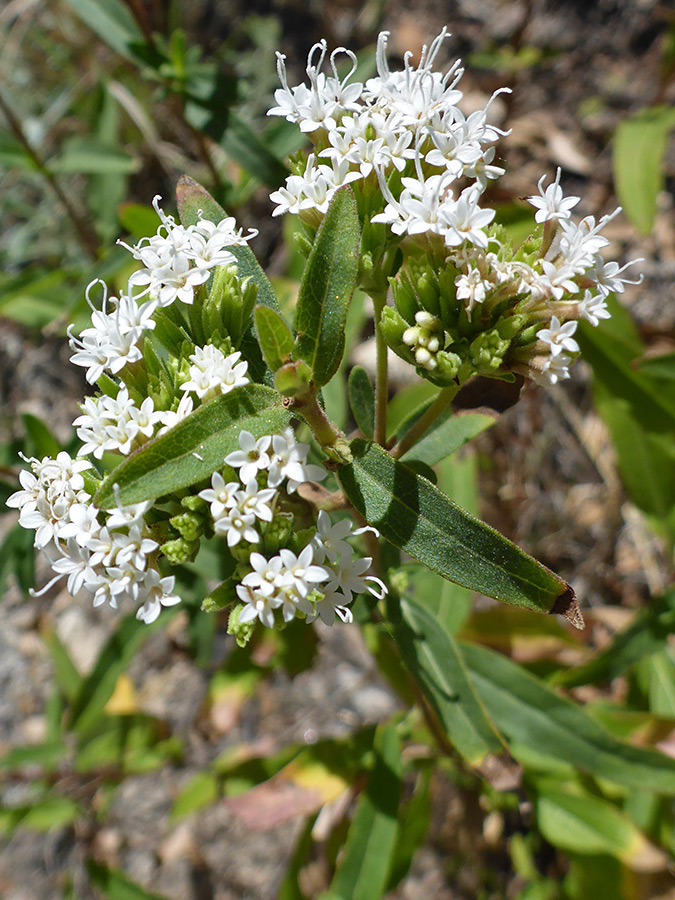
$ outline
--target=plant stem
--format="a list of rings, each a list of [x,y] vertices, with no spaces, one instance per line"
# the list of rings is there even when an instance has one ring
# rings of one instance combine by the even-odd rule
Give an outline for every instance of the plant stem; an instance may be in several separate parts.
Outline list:
[[[403,437],[390,454],[396,459],[400,458],[405,452],[415,445],[431,426],[447,408],[459,390],[459,385],[449,385],[441,390],[434,401]]]
[[[20,121],[0,94],[0,109],[6,118],[12,132],[34,164],[36,168],[45,179],[63,206],[74,227],[79,240],[83,248],[94,260],[98,258],[99,252],[99,245],[94,230],[77,210],[63,191],[54,176],[41,157],[33,148],[25,135]]]
[[[318,402],[315,394],[311,391],[304,394],[286,400],[285,405],[299,412],[305,420],[322,449],[338,462],[347,463],[352,461],[348,442],[343,432],[328,418]]]
[[[386,442],[386,427],[388,392],[388,375],[387,346],[380,327],[381,316],[386,302],[386,294],[373,294],[375,334],[376,342],[376,371],[374,441],[383,446]]]

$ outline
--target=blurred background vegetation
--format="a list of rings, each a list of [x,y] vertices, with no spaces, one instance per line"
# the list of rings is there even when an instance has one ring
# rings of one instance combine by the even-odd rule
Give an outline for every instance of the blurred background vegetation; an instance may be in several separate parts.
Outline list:
[[[627,214],[611,224],[612,258],[643,258],[644,279],[605,326],[581,335],[587,365],[558,390],[528,389],[519,404],[440,474],[449,492],[575,584],[589,624],[583,637],[573,636],[555,622],[478,601],[453,593],[453,628],[461,637],[499,650],[550,687],[563,688],[615,735],[675,755],[672,552],[675,535],[675,222],[672,197],[675,163],[669,136],[675,124],[675,29],[672,5],[657,0],[390,2],[158,0],[6,0],[0,20],[0,498],[15,490],[17,452],[41,456],[67,445],[85,382],[69,363],[65,327],[88,318],[83,289],[96,276],[124,288],[131,264],[114,240],[155,233],[154,194],[171,207],[176,179],[184,172],[204,184],[241,225],[261,230],[253,248],[291,304],[302,258],[279,248],[282,223],[271,219],[268,195],[286,176],[286,157],[302,145],[296,127],[265,115],[277,83],[274,51],[287,53],[291,85],[301,80],[307,51],[321,37],[357,50],[363,78],[373,72],[377,31],[391,29],[393,50],[416,50],[447,24],[453,33],[447,56],[464,56],[467,110],[505,83],[515,92],[495,107],[500,125],[513,129],[498,148],[508,171],[492,198],[518,229],[529,227],[523,203],[542,173],[562,166],[565,191],[582,195],[583,214],[601,215],[621,201]],[[187,609],[167,611],[156,628],[68,603],[57,591],[33,599],[32,533],[20,530],[10,514],[0,517],[0,593],[5,593],[0,651],[0,895],[11,900],[167,897],[176,900],[228,900],[326,898],[609,900],[675,897],[672,801],[653,790],[621,790],[529,749],[471,770],[444,743],[432,750],[422,721],[401,712],[410,695],[380,634],[373,631],[294,629],[261,638],[245,653],[232,648],[218,619],[198,613],[209,567],[181,574]],[[382,766],[403,728],[400,829],[393,839],[368,798],[382,797]],[[371,857],[390,856],[384,876],[367,875],[360,889],[344,873],[371,832],[382,841]],[[368,323],[355,340],[354,358],[369,365]],[[394,387],[412,391],[404,373]],[[385,722],[398,715],[398,737]]]

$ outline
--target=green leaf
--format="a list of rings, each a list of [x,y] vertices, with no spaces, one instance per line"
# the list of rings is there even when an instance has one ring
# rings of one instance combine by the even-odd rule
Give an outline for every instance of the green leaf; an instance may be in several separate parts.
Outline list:
[[[222,208],[204,188],[188,176],[182,175],[178,181],[176,190],[177,202],[181,223],[186,226],[198,223],[200,210],[205,219],[214,223],[220,222],[227,214]],[[238,275],[240,279],[251,278],[257,289],[256,303],[270,307],[281,315],[281,310],[273,288],[253,253],[247,245],[228,248],[237,259]]]
[[[339,478],[349,500],[369,524],[377,528],[385,539],[449,580],[502,601],[544,612],[561,613],[577,625],[581,622],[574,592],[566,583],[492,528],[464,511],[427,480],[417,475],[404,464],[394,460],[379,446],[357,438],[351,445],[354,462],[338,470]]]
[[[563,791],[552,785],[538,785],[538,794],[535,805],[538,826],[546,840],[565,851],[586,854],[608,853],[629,866],[643,867],[649,859],[653,865],[659,860],[665,863],[665,855],[652,846],[627,816],[607,801],[586,793],[582,795]]]
[[[302,278],[295,314],[294,327],[297,335],[294,358],[304,360],[310,367],[315,385],[319,387],[327,383],[338,368],[344,351],[347,310],[357,281],[360,234],[355,196],[348,185],[337,191],[319,229]]]
[[[226,128],[219,142],[224,151],[237,163],[269,187],[276,188],[283,183],[289,173],[286,167],[268,148],[258,135],[243,119],[230,109],[227,114]]]
[[[18,168],[30,171],[38,171],[38,167],[34,160],[25,148],[21,142],[8,132],[0,130],[0,163],[3,167],[10,168]]]
[[[4,537],[0,542],[0,598],[4,595],[5,590],[9,576],[14,574],[18,586],[25,599],[29,599],[29,591],[35,586],[35,553],[33,545],[34,539],[34,532],[17,524]]]
[[[62,449],[62,446],[42,420],[29,413],[23,413],[21,417],[28,437],[31,445],[27,452],[40,458],[47,456],[55,458]]]
[[[76,173],[106,175],[113,174],[117,175],[132,174],[140,169],[140,163],[119,148],[94,136],[76,136],[65,143],[59,156],[49,161],[49,167],[53,172],[62,173]]]
[[[87,872],[92,886],[102,893],[106,900],[168,900],[163,896],[146,890],[129,879],[123,873],[105,866],[89,858],[86,862]]]
[[[387,439],[397,434],[400,438],[399,430],[405,421],[416,412],[420,414],[428,407],[438,393],[438,388],[430,382],[421,380],[405,387],[394,395],[387,405]]]
[[[639,371],[652,378],[670,381],[675,381],[675,352],[671,352],[652,357],[647,357],[639,361]]]
[[[670,530],[671,534],[675,533],[675,456],[672,437],[667,434],[652,433],[640,423],[631,412],[631,407],[625,399],[613,396],[603,384],[596,383],[594,392],[596,407],[609,429],[617,455],[619,471],[629,495],[635,504]]]
[[[242,429],[251,432],[256,438],[280,432],[289,423],[289,414],[281,405],[280,397],[275,391],[262,385],[250,384],[236,387],[229,393],[210,400],[176,425],[167,433],[148,442],[109,474],[94,498],[95,505],[102,510],[115,506],[114,485],[119,484],[121,504],[131,504],[159,497],[185,488],[208,477],[223,464],[224,457],[239,447],[239,436]]]
[[[463,445],[494,424],[496,417],[479,413],[461,413],[453,414],[450,410],[446,416],[438,420],[434,427],[425,434],[423,438],[406,452],[401,458],[405,463],[414,460],[424,462],[429,465],[435,465],[453,453]]]
[[[675,760],[659,752],[632,746],[613,737],[576,704],[562,697],[520,666],[500,654],[477,645],[462,644],[461,649],[474,686],[482,700],[488,714],[499,730],[508,740],[566,763],[572,762],[578,769],[593,775],[625,786],[657,791],[670,796],[675,795]]]
[[[73,702],[81,689],[84,678],[79,673],[66,649],[58,637],[57,632],[49,630],[45,633],[44,637],[51,659],[54,670],[55,681],[60,691],[68,702]]]
[[[375,761],[365,792],[360,799],[348,834],[346,844],[330,889],[330,896],[344,900],[377,900],[384,894],[393,864],[398,835],[398,810],[401,787],[401,772],[402,768],[400,740],[394,725],[387,724],[377,727],[374,746]]]
[[[498,753],[504,748],[488,717],[481,702],[471,684],[457,644],[451,634],[444,629],[439,619],[431,611],[412,599],[404,596],[400,600],[401,618],[395,623],[394,635],[407,665],[437,714],[449,740],[469,763],[477,766],[489,752]]]
[[[675,107],[660,106],[643,110],[619,123],[614,136],[613,153],[613,168],[616,193],[627,216],[642,233],[647,234],[651,230],[656,212],[657,195],[664,188],[663,160],[668,134],[675,126]]]
[[[167,620],[179,610],[174,606],[164,610],[159,619],[147,626],[133,615],[125,618],[109,639],[98,657],[94,669],[83,681],[71,706],[69,726],[73,731],[82,734],[95,725],[104,712],[104,707],[112,695],[119,676],[125,671],[139,648],[154,630],[165,625]]]
[[[368,374],[362,366],[354,366],[349,375],[348,382],[348,392],[350,405],[355,421],[365,438],[372,439],[374,428],[374,390]]]
[[[255,309],[255,326],[264,360],[271,371],[275,372],[290,359],[294,344],[294,339],[292,333],[282,316],[273,309],[259,304]]]
[[[178,819],[204,808],[217,800],[219,795],[218,780],[212,772],[205,770],[197,773],[178,793],[174,801],[170,814],[173,819]]]
[[[654,715],[668,719],[675,719],[675,663],[668,647],[655,653],[640,662],[641,673],[646,677],[649,701],[649,709]]]
[[[591,365],[597,382],[615,398],[621,398],[629,404],[631,414],[648,430],[659,433],[675,428],[675,397],[661,391],[649,377],[633,369],[632,365],[635,355],[630,346],[601,324],[596,329],[583,323],[577,334],[583,355]]]
[[[105,43],[118,53],[127,57],[131,57],[135,54],[131,46],[144,43],[143,35],[129,8],[120,0],[66,0],[73,12],[89,26]]]
[[[408,873],[415,853],[424,842],[429,828],[432,809],[430,787],[433,771],[431,767],[421,772],[418,777],[413,794],[399,815],[399,833],[395,850],[393,856],[393,866],[387,886],[387,891],[393,890]]]
[[[34,744],[13,748],[0,758],[0,768],[8,770],[18,769],[24,766],[38,766],[45,770],[53,769],[67,756],[67,746],[60,741],[52,741],[40,744]]]
[[[80,810],[77,804],[72,800],[59,794],[49,792],[34,802],[18,807],[0,807],[0,831],[10,832],[18,827],[41,832],[45,832],[68,825],[78,817]]]
[[[631,666],[666,646],[670,635],[675,632],[675,589],[671,589],[661,597],[656,599],[647,607],[639,612],[629,626],[615,637],[610,645],[587,663],[555,676],[554,683],[569,687],[608,681],[622,674]]]

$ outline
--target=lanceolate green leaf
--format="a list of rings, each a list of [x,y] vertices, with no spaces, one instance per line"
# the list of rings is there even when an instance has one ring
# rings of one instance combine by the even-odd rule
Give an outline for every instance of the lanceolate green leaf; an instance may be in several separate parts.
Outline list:
[[[223,465],[224,456],[239,448],[239,435],[242,430],[250,431],[256,438],[281,431],[288,424],[289,414],[281,405],[281,398],[274,390],[263,385],[249,384],[234,388],[231,392],[209,401],[175,426],[167,433],[148,442],[109,474],[93,501],[101,509],[112,508],[116,503],[114,485],[119,485],[119,498],[122,504],[131,504],[152,499],[180,490],[206,478]]]
[[[267,366],[275,373],[284,363],[289,361],[294,344],[293,336],[288,326],[283,318],[271,308],[259,304],[255,309],[255,323],[261,350]]]
[[[130,57],[134,55],[133,46],[144,43],[143,35],[129,7],[120,0],[66,0],[69,6],[105,43],[118,53],[124,56]]]
[[[579,331],[580,344],[584,358],[588,359],[593,369],[595,378],[615,397],[624,399],[630,406],[632,414],[647,429],[659,432],[675,428],[675,396],[666,394],[658,388],[654,380],[632,367],[635,355],[627,344],[613,333],[609,327],[592,328],[582,323],[582,327]]]
[[[429,465],[435,465],[453,453],[464,444],[494,424],[497,417],[478,413],[450,414],[433,428],[417,443],[402,456],[402,461],[416,460],[424,462]]]
[[[461,644],[462,654],[474,686],[493,722],[509,742],[526,746],[534,751],[574,765],[583,771],[625,786],[656,791],[670,796],[675,795],[675,760],[656,751],[632,746],[613,737],[573,702],[562,697],[520,666],[500,654],[475,644]]]
[[[366,789],[359,802],[350,828],[342,858],[329,892],[332,900],[378,900],[386,890],[398,836],[398,809],[401,787],[401,751],[400,742],[394,725],[386,724],[378,728],[374,742],[375,762]]]
[[[662,868],[666,861],[665,855],[648,842],[629,817],[605,800],[588,794],[581,795],[557,789],[554,785],[543,785],[539,788],[535,807],[538,825],[543,835],[551,844],[569,852],[585,854],[609,853],[628,865],[641,869]]]
[[[664,185],[663,160],[668,133],[675,127],[675,108],[662,106],[643,110],[620,123],[614,136],[613,159],[614,178],[617,194],[626,214],[640,231],[647,234],[651,229],[656,211],[657,195]]]
[[[428,609],[408,597],[401,597],[401,620],[395,624],[394,635],[406,663],[438,715],[449,740],[471,764],[479,764],[488,753],[502,751],[503,745],[488,718],[482,703],[471,684],[457,644],[451,634],[445,630],[437,617]]]
[[[356,285],[360,236],[355,197],[351,189],[346,186],[337,191],[319,229],[301,283],[293,326],[297,334],[294,358],[304,360],[310,367],[315,385],[319,387],[327,383],[338,368],[344,351],[346,318],[349,302]]]
[[[228,215],[223,209],[204,188],[188,176],[182,175],[178,181],[176,190],[178,210],[182,225],[196,224],[199,220],[201,211],[202,217],[216,224]],[[269,307],[281,314],[279,304],[272,286],[253,253],[247,245],[229,247],[237,262],[239,279],[251,278],[257,289],[256,303]]]
[[[449,580],[502,601],[544,612],[561,613],[578,626],[581,620],[573,591],[566,583],[495,530],[456,505],[430,482],[403,464],[394,460],[378,445],[359,439],[351,443],[354,462],[339,469],[339,477],[348,498],[362,516],[389,541]]]

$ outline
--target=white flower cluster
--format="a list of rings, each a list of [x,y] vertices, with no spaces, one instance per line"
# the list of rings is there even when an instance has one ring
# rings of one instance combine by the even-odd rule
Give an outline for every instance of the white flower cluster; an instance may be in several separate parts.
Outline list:
[[[433,71],[433,64],[447,35],[445,28],[428,48],[424,48],[418,66],[413,66],[407,53],[402,71],[392,72],[387,64],[387,31],[380,34],[377,47],[377,76],[363,83],[349,83],[357,65],[353,52],[340,47],[329,56],[333,76],[327,77],[320,71],[328,51],[324,40],[311,49],[306,70],[310,85],[288,86],[283,55],[277,54],[279,74],[283,87],[275,92],[276,105],[267,114],[283,116],[309,134],[315,146],[303,172],[288,177],[286,186],[270,196],[277,206],[274,214],[312,210],[324,213],[337,187],[363,179],[378,179],[387,202],[386,209],[371,220],[388,223],[396,234],[432,232],[446,236],[449,247],[464,242],[464,231],[476,236],[491,220],[495,212],[478,208],[478,197],[489,179],[497,178],[504,170],[492,164],[494,147],[487,147],[504,132],[487,122],[487,107],[466,118],[456,105],[463,95],[456,86],[463,72],[458,61],[444,74]],[[396,198],[386,183],[389,174],[403,173],[403,191]],[[335,61],[343,53],[352,63],[351,71],[340,81]],[[476,184],[454,197],[452,184],[460,178],[475,180]]]
[[[194,302],[195,290],[206,283],[214,267],[235,264],[235,257],[228,248],[243,244],[257,233],[251,230],[246,237],[236,227],[235,219],[227,216],[216,225],[201,217],[196,225],[183,226],[162,211],[159,205],[160,196],[153,198],[153,205],[161,221],[156,235],[143,239],[135,247],[119,241],[143,266],[129,278],[128,293],[110,299],[111,311],[107,310],[108,302],[105,285],[95,280],[87,290],[87,299],[92,310],[92,326],[83,331],[78,338],[69,333],[73,355],[70,361],[87,369],[86,377],[91,384],[96,383],[104,371],[116,375],[128,364],[139,361],[142,357],[140,342],[145,332],[154,328],[153,314],[158,308],[167,307],[177,301],[190,305]],[[102,311],[96,310],[89,296],[92,287],[100,283],[103,287]]]
[[[356,594],[374,590],[369,584],[377,584],[379,597],[387,590],[382,582],[374,576],[365,575],[372,562],[370,557],[354,558],[353,548],[344,540],[348,536],[358,536],[369,528],[353,530],[350,522],[345,520],[332,524],[327,513],[319,511],[315,537],[297,555],[287,548],[282,548],[277,555],[269,559],[256,550],[251,550],[248,560],[249,571],[237,585],[236,592],[244,606],[237,621],[242,624],[258,619],[270,628],[275,624],[275,610],[280,609],[284,622],[289,622],[298,612],[311,620],[319,616],[327,624],[332,624],[337,614],[345,623],[353,620],[347,606]],[[214,533],[225,538],[229,548],[245,543],[260,544],[262,540],[259,525],[273,521],[281,490],[292,494],[303,482],[323,480],[326,473],[321,467],[306,462],[310,446],[296,441],[292,429],[288,428],[280,435],[266,435],[256,440],[250,432],[242,431],[239,438],[240,449],[227,455],[224,463],[237,471],[240,480],[227,482],[220,472],[213,472],[210,488],[200,491],[198,496],[208,503]],[[259,479],[266,484],[260,488]]]
[[[147,623],[156,620],[162,607],[177,604],[180,598],[173,593],[175,578],[162,576],[156,566],[157,541],[152,538],[143,518],[149,503],[102,512],[94,507],[82,473],[92,468],[90,461],[79,459],[74,460],[65,452],[60,452],[55,459],[27,459],[33,471],[23,470],[20,475],[21,489],[8,498],[7,505],[20,510],[20,525],[35,530],[35,546],[45,553],[56,575],[42,590],[46,590],[60,579],[67,576],[67,589],[74,597],[82,588],[92,594],[94,607],[107,602],[113,607],[128,600],[140,605],[136,616]]]
[[[356,193],[367,200],[361,205],[373,211],[371,222],[388,225],[394,242],[406,238],[419,242],[437,267],[454,266],[455,299],[463,302],[467,321],[477,322],[483,313],[489,328],[495,327],[490,313],[498,304],[510,314],[526,314],[523,330],[538,322],[543,326],[527,351],[511,359],[512,368],[547,384],[568,377],[568,368],[580,348],[572,338],[578,318],[594,324],[609,316],[606,301],[608,293],[623,291],[628,280],[616,262],[605,262],[599,252],[610,243],[599,232],[616,214],[573,222],[570,215],[580,198],[563,196],[559,169],[555,181],[544,190],[544,177],[539,183],[539,194],[528,199],[536,210],[535,222],[544,228],[539,256],[515,253],[503,243],[493,223],[496,210],[482,207],[480,201],[489,182],[500,177],[505,170],[494,164],[496,140],[506,132],[487,121],[490,104],[501,91],[496,91],[485,107],[467,116],[456,106],[463,96],[457,85],[463,73],[459,60],[444,74],[432,68],[447,34],[444,28],[414,65],[407,52],[402,71],[391,71],[387,61],[387,32],[380,33],[377,46],[377,76],[363,83],[351,83],[357,60],[352,52],[341,47],[329,54],[331,76],[320,71],[328,54],[325,40],[311,49],[306,70],[309,83],[289,88],[283,55],[277,54],[281,88],[275,92],[276,105],[267,114],[286,117],[310,137],[314,147],[303,169],[288,177],[286,186],[272,194],[276,214],[297,213],[314,226],[338,188],[351,182]],[[436,372],[440,351],[455,352],[453,334],[434,333],[429,342],[413,340],[413,332],[429,337],[408,318],[409,328],[404,339],[420,369]],[[351,70],[340,80],[335,61],[344,54],[351,62]]]
[[[235,590],[244,605],[237,620],[242,624],[258,619],[269,627],[275,626],[275,611],[280,610],[284,622],[290,622],[299,612],[311,621],[319,617],[327,625],[332,625],[337,615],[345,624],[354,621],[348,606],[356,595],[369,592],[381,599],[388,590],[378,577],[365,574],[372,564],[372,557],[355,558],[352,546],[345,541],[347,537],[357,536],[367,530],[376,531],[368,527],[355,529],[348,519],[333,524],[325,511],[319,511],[316,536],[296,555],[288,549],[282,549],[278,555],[268,559],[256,552],[252,552],[250,558],[251,572],[245,576]]]
[[[191,363],[186,380],[179,386],[184,395],[175,410],[157,410],[152,397],[147,397],[137,407],[126,385],[121,385],[115,398],[104,394],[97,397],[86,397],[81,406],[82,414],[72,422],[83,445],[78,452],[79,456],[93,455],[100,460],[106,450],[126,455],[157,434],[163,434],[194,410],[194,398],[190,395],[195,393],[200,403],[218,395],[228,393],[238,386],[248,384],[246,361],[240,361],[241,353],[236,351],[226,356],[218,347],[208,344],[197,348],[189,358]]]

